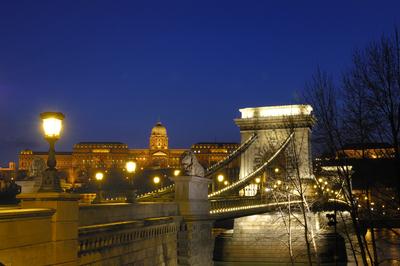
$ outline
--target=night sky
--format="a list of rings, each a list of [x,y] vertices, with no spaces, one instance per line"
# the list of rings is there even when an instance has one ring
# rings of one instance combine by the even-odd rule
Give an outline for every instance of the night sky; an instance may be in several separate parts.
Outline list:
[[[5,166],[9,160],[16,160],[18,151],[25,148],[40,150],[48,149],[39,129],[39,113],[46,111],[62,111],[66,116],[63,138],[57,143],[57,151],[69,151],[78,141],[122,141],[132,148],[147,147],[150,130],[159,118],[167,128],[171,147],[188,147],[195,142],[206,141],[239,142],[239,131],[232,120],[239,116],[238,108],[269,105],[297,103],[304,85],[318,65],[336,76],[350,65],[352,50],[365,46],[370,41],[379,38],[382,33],[390,33],[396,25],[400,25],[400,1],[253,1],[88,1],[21,1],[0,1],[0,165]]]

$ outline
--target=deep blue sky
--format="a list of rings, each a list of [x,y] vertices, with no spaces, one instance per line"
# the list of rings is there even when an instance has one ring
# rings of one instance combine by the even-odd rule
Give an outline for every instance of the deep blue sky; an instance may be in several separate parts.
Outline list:
[[[53,110],[62,111],[66,115],[64,135],[57,145],[57,150],[71,150],[73,144],[80,141],[122,141],[133,147],[147,147],[149,132],[159,117],[168,129],[171,147],[187,147],[198,141],[239,141],[239,132],[232,120],[239,115],[238,109],[244,107],[294,103],[304,84],[318,66],[334,74],[340,73],[349,65],[352,51],[379,37],[383,32],[390,33],[400,22],[400,1],[209,1],[88,1],[22,1],[0,1],[0,166],[16,158],[18,151],[24,148],[48,149],[39,132],[39,112]]]

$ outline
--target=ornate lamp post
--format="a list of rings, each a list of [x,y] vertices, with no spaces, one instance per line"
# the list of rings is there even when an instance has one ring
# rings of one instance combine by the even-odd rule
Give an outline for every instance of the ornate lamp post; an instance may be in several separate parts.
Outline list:
[[[60,192],[62,191],[59,178],[57,174],[56,164],[55,149],[55,142],[60,138],[60,134],[62,129],[62,122],[65,116],[61,113],[57,112],[45,112],[40,114],[40,118],[42,119],[42,125],[44,133],[44,137],[48,142],[50,146],[49,149],[47,163],[48,168],[45,170],[39,192]]]
[[[218,186],[217,184],[218,189],[221,189],[222,182],[223,182],[225,178],[224,179],[224,175],[220,174],[217,176]]]
[[[126,170],[128,174],[129,188],[129,189],[126,196],[127,196],[127,202],[134,203],[136,199],[136,190],[133,189],[133,174],[135,173],[137,166],[136,162],[132,161],[128,161],[126,164]]]
[[[136,170],[137,165],[136,162],[132,161],[128,161],[126,164],[126,170],[128,173],[129,180],[129,184],[132,185],[133,181],[133,176],[132,176],[133,174]]]
[[[102,181],[104,177],[104,174],[102,172],[98,172],[95,174],[95,178],[98,183],[98,191],[97,191],[95,199],[94,198],[93,203],[99,203],[103,202],[103,196],[102,185]]]

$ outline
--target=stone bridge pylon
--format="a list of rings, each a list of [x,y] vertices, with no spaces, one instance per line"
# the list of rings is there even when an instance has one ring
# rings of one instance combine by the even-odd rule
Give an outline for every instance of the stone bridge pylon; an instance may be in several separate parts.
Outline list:
[[[312,177],[311,144],[310,146],[311,129],[315,120],[312,114],[312,107],[309,105],[286,105],[282,106],[273,106],[248,108],[240,109],[241,117],[234,120],[240,129],[241,137],[241,143],[243,143],[257,133],[257,139],[246,151],[241,154],[241,161],[239,178],[241,179],[247,176],[261,165],[275,153],[279,153],[276,159],[265,170],[264,178],[263,182],[267,181],[269,174],[280,174],[281,176],[292,177],[299,174],[301,178],[307,179]],[[254,196],[257,192],[257,186],[250,184],[241,193],[247,196]],[[290,138],[290,141],[283,148],[282,144]],[[279,151],[280,147],[283,150]]]

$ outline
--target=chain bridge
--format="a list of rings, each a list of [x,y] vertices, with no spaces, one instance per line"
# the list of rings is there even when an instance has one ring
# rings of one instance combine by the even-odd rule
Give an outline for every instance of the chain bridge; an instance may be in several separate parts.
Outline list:
[[[214,260],[252,262],[288,263],[287,246],[283,240],[290,234],[290,250],[304,256],[304,223],[310,223],[307,234],[314,247],[317,239],[324,243],[327,238],[320,234],[324,220],[315,207],[322,202],[334,202],[342,205],[340,192],[320,193],[319,186],[312,173],[310,141],[311,129],[314,123],[311,105],[290,105],[240,109],[241,117],[234,120],[240,129],[241,145],[223,160],[206,169],[205,176],[171,176],[174,184],[136,197],[135,201],[125,202],[106,201],[89,203],[82,201],[81,195],[62,192],[43,192],[20,194],[21,202],[18,206],[0,209],[0,231],[5,241],[0,241],[0,263],[7,265],[26,265],[27,260],[33,265],[213,265]],[[216,173],[235,160],[240,160],[240,172],[237,179],[230,178],[230,184],[220,188],[210,185]],[[214,223],[234,220],[233,229],[215,238],[213,228]],[[322,244],[322,249],[313,249],[314,253],[322,254],[327,244]],[[9,228],[19,228],[15,232]],[[7,254],[17,254],[11,257]]]
[[[310,197],[316,202],[316,191],[314,187],[317,183],[312,174],[310,152],[310,133],[314,120],[311,106],[305,105],[293,105],[291,106],[281,106],[241,109],[242,117],[235,120],[241,131],[242,141],[241,145],[224,159],[206,169],[205,178],[211,178],[221,169],[225,167],[234,160],[241,159],[241,166],[239,179],[220,189],[213,191],[209,190],[208,197],[210,204],[210,216],[215,220],[240,217],[270,211],[280,206],[291,204],[295,205],[301,203],[304,197]],[[175,185],[170,185],[142,195],[137,196],[138,201],[146,202],[174,199]],[[286,200],[280,196],[274,198],[271,194],[282,194],[291,195],[291,201]],[[272,169],[279,169],[280,173],[279,177],[268,173]],[[304,186],[300,192],[299,187],[301,182]]]

